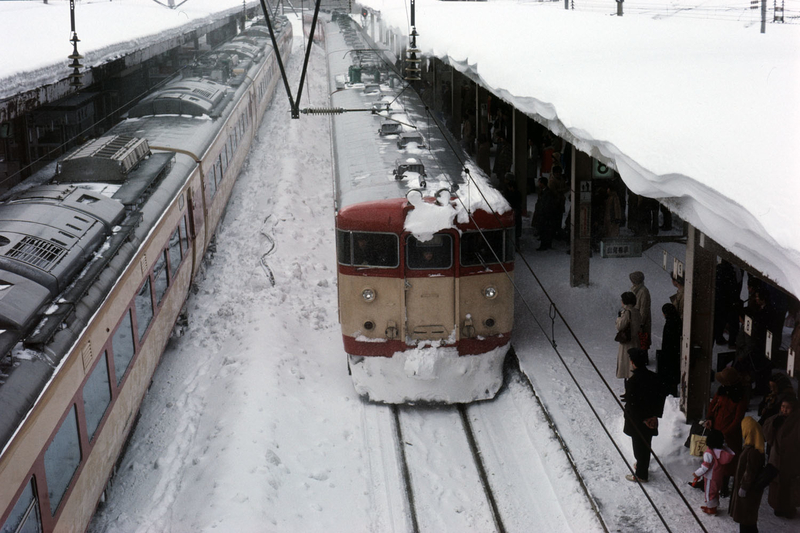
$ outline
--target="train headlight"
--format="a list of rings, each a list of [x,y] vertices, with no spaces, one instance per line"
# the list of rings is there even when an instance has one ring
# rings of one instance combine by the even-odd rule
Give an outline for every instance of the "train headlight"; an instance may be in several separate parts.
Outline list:
[[[375,300],[376,296],[376,295],[375,291],[369,288],[367,288],[363,290],[361,294],[363,299],[367,302],[371,302]]]
[[[494,299],[497,295],[497,290],[493,287],[490,286],[485,288],[483,292],[484,296],[488,299]]]

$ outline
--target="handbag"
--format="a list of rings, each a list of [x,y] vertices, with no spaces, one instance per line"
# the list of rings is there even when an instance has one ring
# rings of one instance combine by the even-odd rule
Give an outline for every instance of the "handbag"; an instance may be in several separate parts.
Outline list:
[[[702,456],[707,446],[706,444],[707,438],[705,428],[702,434],[691,434],[690,439],[690,454],[693,456]]]
[[[631,333],[630,322],[626,327],[616,333],[614,340],[617,342],[624,344],[630,342],[631,338]]]

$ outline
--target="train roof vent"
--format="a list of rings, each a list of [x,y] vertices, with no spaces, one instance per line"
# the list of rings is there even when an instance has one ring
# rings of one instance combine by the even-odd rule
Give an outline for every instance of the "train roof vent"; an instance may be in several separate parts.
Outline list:
[[[5,254],[6,257],[32,265],[43,270],[48,271],[64,256],[67,249],[50,241],[30,236],[25,236]]]
[[[117,182],[124,181],[130,171],[136,167],[143,159],[150,155],[149,145],[145,139],[125,136],[110,136],[96,139],[86,144],[62,160],[59,165],[59,174],[57,180],[61,182]]]

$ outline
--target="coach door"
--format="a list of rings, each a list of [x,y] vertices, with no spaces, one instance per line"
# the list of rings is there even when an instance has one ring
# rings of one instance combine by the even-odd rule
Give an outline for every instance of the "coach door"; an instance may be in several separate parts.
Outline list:
[[[455,328],[455,274],[453,237],[447,233],[434,234],[433,239],[423,242],[410,235],[405,240],[405,282],[406,328],[407,336],[415,340],[446,340],[452,335]]]

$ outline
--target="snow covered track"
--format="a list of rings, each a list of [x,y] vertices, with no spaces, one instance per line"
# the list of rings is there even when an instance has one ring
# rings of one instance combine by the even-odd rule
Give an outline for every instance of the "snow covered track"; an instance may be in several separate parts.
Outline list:
[[[372,499],[378,523],[394,532],[466,531],[526,532],[534,529],[544,531],[585,531],[587,523],[592,525],[591,531],[606,531],[605,527],[571,466],[567,454],[551,428],[545,414],[519,372],[512,371],[507,380],[507,385],[493,401],[457,406],[390,406],[363,403],[362,428],[370,460]],[[391,512],[391,508],[403,510],[399,515]]]

